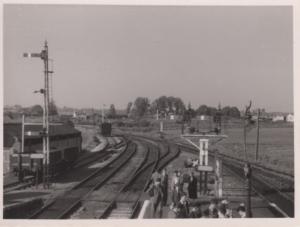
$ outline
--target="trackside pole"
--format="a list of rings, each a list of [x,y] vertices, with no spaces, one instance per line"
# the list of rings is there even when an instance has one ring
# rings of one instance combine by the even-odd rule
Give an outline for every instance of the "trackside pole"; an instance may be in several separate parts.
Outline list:
[[[25,53],[24,52],[23,57],[29,58],[33,57],[40,58],[44,61],[44,88],[34,92],[35,93],[39,93],[43,94],[44,98],[43,117],[43,129],[41,133],[43,140],[43,156],[44,154],[43,161],[43,182],[44,188],[49,186],[49,154],[50,150],[49,131],[49,77],[48,60],[49,62],[48,53],[48,46],[47,41],[45,41],[44,48],[40,53]]]
[[[214,162],[215,162],[213,166],[209,166],[208,159],[208,150],[209,140],[210,138],[217,139],[217,143],[218,142],[227,137],[226,135],[215,135],[209,134],[199,135],[189,134],[187,135],[182,135],[181,137],[183,138],[198,149],[199,151],[199,165],[197,166],[197,170],[199,173],[199,190],[200,194],[207,194],[208,192],[208,174],[209,172],[213,172],[215,177],[214,193],[217,198],[221,198],[222,196],[222,163],[218,156],[218,152],[216,150],[215,155]],[[199,141],[199,145],[195,143],[191,140],[193,138],[200,138]]]

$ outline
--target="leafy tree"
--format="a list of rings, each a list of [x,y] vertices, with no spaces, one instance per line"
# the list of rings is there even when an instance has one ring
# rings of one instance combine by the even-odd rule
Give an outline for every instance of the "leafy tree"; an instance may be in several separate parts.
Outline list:
[[[180,98],[171,96],[167,97],[168,96],[160,96],[160,97],[153,101],[151,105],[150,110],[152,114],[156,113],[157,109],[160,113],[168,113],[183,114],[185,110],[185,106],[183,102]]]
[[[208,108],[210,108],[205,105],[201,105],[197,110],[197,114],[200,115],[207,115],[208,111]]]
[[[189,123],[191,123],[192,117],[193,119],[196,115],[196,111],[194,109],[193,110],[191,105],[189,102],[188,107],[188,108],[189,109],[185,110],[183,117],[183,121]]]
[[[52,115],[58,115],[57,107],[54,101],[50,101],[49,106],[49,115],[52,116],[50,115],[54,116]]]
[[[210,107],[205,105],[201,105],[197,110],[197,114],[199,115],[203,115],[214,116],[216,114],[217,110],[218,109],[214,107]]]
[[[232,117],[239,118],[241,115],[239,109],[236,107],[231,107],[230,112],[230,116]]]
[[[35,116],[42,116],[43,114],[43,110],[42,106],[38,105],[35,105],[31,107],[31,109],[30,107],[28,111],[30,115]]]
[[[133,103],[131,102],[130,101],[127,105],[126,112],[128,115],[130,113]]]
[[[116,116],[116,110],[114,104],[111,104],[110,107],[108,115],[110,118],[115,118]]]
[[[137,98],[136,98],[132,112],[133,112],[133,116],[140,117],[144,116],[146,113],[149,107],[149,103],[150,103],[148,98],[144,97],[139,97]]]
[[[239,118],[241,115],[239,109],[236,107],[224,106],[226,107],[222,108],[222,115],[230,117]]]

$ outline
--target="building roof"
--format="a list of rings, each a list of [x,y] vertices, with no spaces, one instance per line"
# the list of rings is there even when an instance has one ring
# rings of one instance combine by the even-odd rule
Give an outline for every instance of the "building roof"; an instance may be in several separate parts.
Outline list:
[[[4,141],[4,147],[10,147],[14,144],[15,140],[15,136],[20,141],[21,141],[22,125],[21,123],[4,123],[3,127]],[[81,132],[72,127],[72,126],[60,124],[56,124],[54,125],[50,125],[49,128],[50,137],[55,136],[68,135],[72,135],[81,134]],[[25,127],[25,131],[39,132],[42,131],[42,125],[26,125]],[[41,138],[41,136],[25,136],[25,140],[27,138]]]

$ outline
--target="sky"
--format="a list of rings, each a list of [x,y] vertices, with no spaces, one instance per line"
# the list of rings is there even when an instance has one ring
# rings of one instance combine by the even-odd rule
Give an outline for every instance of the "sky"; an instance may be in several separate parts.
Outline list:
[[[236,106],[241,109],[252,99],[254,107],[263,108],[269,111],[293,112],[293,20],[292,7],[285,6],[142,6],[60,5],[4,5],[3,43],[4,69],[4,105],[16,105],[29,106],[42,103],[42,96],[32,92],[43,87],[43,63],[41,59],[35,58],[28,59],[21,57],[24,52],[40,52],[47,38],[50,58],[54,60],[54,73],[52,79],[53,97],[57,105],[80,108],[101,108],[103,104],[113,104],[118,108],[125,108],[129,101],[134,101],[137,96],[147,97],[152,101],[162,95],[181,97],[186,104],[190,102],[195,109],[202,104],[213,106],[222,105]]]

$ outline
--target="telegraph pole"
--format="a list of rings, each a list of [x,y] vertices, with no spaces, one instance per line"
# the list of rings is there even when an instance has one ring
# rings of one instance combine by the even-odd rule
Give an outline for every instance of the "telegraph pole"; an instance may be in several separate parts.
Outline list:
[[[44,88],[36,92],[42,93],[44,97],[43,118],[43,129],[41,133],[42,134],[43,142],[43,180],[44,188],[49,186],[49,154],[50,150],[49,131],[49,68],[48,70],[49,65],[48,50],[48,45],[46,40],[44,44],[44,49],[39,53],[25,53],[24,52],[23,57],[29,58],[34,57],[41,58],[44,62]]]
[[[260,124],[259,126],[260,122],[260,109],[258,109],[257,118],[257,133],[256,148],[255,159],[256,163],[258,161],[259,145],[259,130]]]
[[[251,192],[252,188],[251,183],[252,174],[251,165],[248,159],[247,153],[247,149],[246,145],[247,145],[246,139],[247,129],[246,131],[247,126],[247,122],[249,124],[251,120],[251,116],[250,109],[252,104],[251,100],[249,106],[246,106],[245,114],[244,119],[244,148],[245,158],[246,162],[244,166],[245,181],[246,191],[246,217],[252,217],[251,204]]]
[[[103,104],[102,109],[102,115],[101,113],[102,117],[102,125],[104,122],[105,118],[104,114],[106,114],[104,112],[105,104]]]
[[[23,174],[22,157],[22,156],[24,152],[24,141],[25,143],[24,138],[25,138],[24,135],[24,125],[25,117],[23,113],[22,118],[22,131],[21,148],[19,152],[18,151],[19,163],[19,171],[18,178],[19,182],[23,182],[24,175]]]

